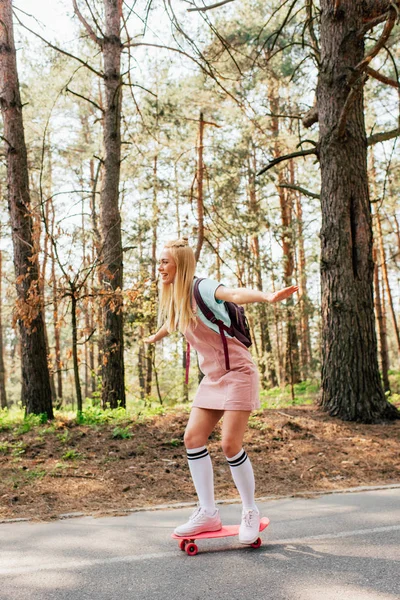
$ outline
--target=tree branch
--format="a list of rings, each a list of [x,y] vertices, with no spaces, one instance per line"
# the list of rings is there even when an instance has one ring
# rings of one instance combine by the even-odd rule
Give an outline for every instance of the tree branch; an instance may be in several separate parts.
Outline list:
[[[86,20],[80,11],[77,4],[77,0],[72,0],[74,11],[79,20],[82,24],[87,32],[90,38],[97,44],[101,46],[102,46],[102,41],[95,33],[93,29],[90,25]]]
[[[279,157],[270,162],[267,166],[261,169],[256,175],[258,177],[264,173],[268,170],[281,162],[295,158],[303,156],[313,155],[317,155],[317,149],[315,148],[297,152],[282,156]]]
[[[360,76],[358,80],[351,88],[344,105],[339,119],[337,129],[337,133],[339,138],[343,136],[345,132],[347,120],[351,110],[352,105],[356,99],[358,94],[360,94],[367,78],[367,76],[365,73]]]
[[[310,128],[314,123],[318,122],[318,110],[316,105],[315,105],[303,116],[302,121],[302,123],[305,128]]]
[[[148,89],[143,86],[139,84],[128,83],[124,83],[123,85],[129,87],[137,87],[145,91],[150,94],[154,97],[157,98],[157,94]]]
[[[361,39],[373,28],[386,20],[388,16],[388,11],[383,14],[378,16],[373,19],[366,22],[364,26],[360,29],[357,35],[357,37]]]
[[[53,49],[77,61],[99,77],[103,78],[104,76],[103,74],[92,67],[86,62],[72,54],[52,44],[47,40],[34,31],[29,28],[15,15],[20,25],[25,29],[37,37],[47,45]]]
[[[396,22],[397,16],[396,10],[392,7],[388,13],[388,17],[383,31],[381,36],[376,44],[368,54],[355,68],[355,72],[361,73],[368,66],[371,61],[380,51],[384,46],[388,39]]]
[[[75,92],[67,87],[66,86],[65,91],[70,93],[82,99],[83,99],[91,104],[97,109],[104,113],[104,109],[101,108],[98,104],[82,95],[76,92]]]
[[[281,184],[277,187],[290,189],[298,191],[304,194],[313,198],[320,199],[320,194],[317,194],[306,189],[300,186],[295,185],[291,184]]]
[[[315,53],[318,63],[320,63],[321,59],[321,55],[319,46],[317,38],[315,33],[313,21],[314,18],[313,13],[313,0],[307,0],[306,8],[307,12],[307,25],[314,49]]]
[[[365,20],[373,19],[380,16],[384,13],[387,13],[391,7],[400,7],[400,0],[363,0],[363,11]]]
[[[375,79],[387,85],[389,85],[397,89],[400,89],[400,85],[399,82],[392,79],[384,75],[370,67],[366,67],[366,73]]]
[[[201,12],[205,12],[212,9],[222,6],[235,0],[221,0],[221,1],[212,5],[201,7],[196,7],[187,9],[187,12],[196,12],[194,11]]]
[[[334,6],[334,10],[333,14],[335,18],[337,17],[339,9],[340,9],[341,1],[342,0],[335,0]]]
[[[378,133],[372,135],[367,138],[367,145],[370,146],[374,145],[377,143],[390,140],[400,136],[400,127],[396,128],[398,129],[391,130],[387,132]]]
[[[13,146],[12,145],[4,136],[0,135],[0,139],[4,141],[5,141],[8,146],[8,148],[13,149]]]
[[[90,4],[90,2],[89,0],[85,0],[85,3],[88,8],[88,9],[94,22],[103,39],[105,36],[97,20]]]
[[[357,96],[361,91],[367,79],[366,72],[372,60],[385,45],[391,33],[396,22],[397,14],[397,10],[392,3],[387,12],[387,18],[384,29],[378,41],[369,53],[365,56],[363,60],[355,66],[349,79],[349,84],[351,88],[344,105],[338,123],[337,132],[339,137],[343,137],[346,127],[347,119],[353,104]]]

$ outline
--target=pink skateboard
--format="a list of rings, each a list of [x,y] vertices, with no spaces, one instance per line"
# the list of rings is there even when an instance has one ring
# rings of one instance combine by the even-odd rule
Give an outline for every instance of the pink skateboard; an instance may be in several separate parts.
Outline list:
[[[186,552],[189,556],[195,556],[198,552],[198,547],[195,542],[195,540],[202,539],[208,539],[221,538],[238,535],[240,525],[234,525],[232,526],[227,526],[217,531],[200,533],[195,536],[184,538],[186,537],[178,536],[173,533],[171,537],[180,541],[179,546],[181,550]],[[260,532],[264,530],[268,526],[270,522],[268,518],[262,518],[260,522]],[[254,548],[259,548],[262,543],[262,539],[260,537],[253,543],[249,545]]]

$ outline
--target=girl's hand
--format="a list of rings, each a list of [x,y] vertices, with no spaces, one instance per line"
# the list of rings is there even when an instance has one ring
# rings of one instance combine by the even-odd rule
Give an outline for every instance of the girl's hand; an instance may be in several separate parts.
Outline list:
[[[298,291],[299,287],[295,285],[296,286],[290,286],[281,290],[271,293],[268,294],[267,302],[268,301],[272,303],[273,303],[282,301],[286,299],[294,293]]]
[[[147,344],[156,343],[155,336],[155,334],[154,334],[143,340],[144,343]]]

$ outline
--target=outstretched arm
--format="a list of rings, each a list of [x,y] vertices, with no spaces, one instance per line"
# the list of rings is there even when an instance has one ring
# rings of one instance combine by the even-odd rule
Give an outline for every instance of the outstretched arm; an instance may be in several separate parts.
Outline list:
[[[144,343],[155,343],[159,341],[165,337],[169,335],[168,329],[167,328],[165,324],[159,329],[159,331],[145,339],[144,338]]]
[[[232,302],[240,305],[245,304],[259,302],[270,302],[272,303],[282,301],[298,291],[298,286],[291,286],[275,292],[263,292],[246,288],[228,288],[222,285],[217,288],[215,295],[216,299]]]

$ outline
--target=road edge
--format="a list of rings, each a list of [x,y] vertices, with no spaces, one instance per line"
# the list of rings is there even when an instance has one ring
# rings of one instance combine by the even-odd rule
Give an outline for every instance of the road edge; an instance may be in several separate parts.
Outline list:
[[[152,512],[162,510],[174,510],[184,508],[189,508],[197,505],[196,501],[171,503],[156,505],[148,505],[141,507],[114,509],[101,511],[85,512],[75,512],[59,514],[45,519],[41,519],[34,517],[3,519],[0,518],[0,525],[3,524],[23,522],[49,522],[68,519],[84,517],[123,516],[134,513],[141,512]],[[327,495],[375,491],[393,489],[400,489],[400,483],[395,483],[391,484],[387,484],[368,486],[361,486],[339,489],[333,489],[305,491],[284,495],[279,495],[261,496],[256,498],[256,502],[265,502],[293,498],[309,498]],[[240,504],[240,498],[229,498],[216,500],[216,504],[220,505],[233,504]]]

